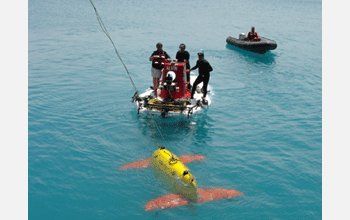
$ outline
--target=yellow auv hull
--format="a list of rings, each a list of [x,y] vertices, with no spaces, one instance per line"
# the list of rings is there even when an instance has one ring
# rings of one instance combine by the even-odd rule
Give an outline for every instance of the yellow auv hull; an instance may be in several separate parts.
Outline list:
[[[189,168],[183,164],[177,156],[173,154],[169,151],[162,148],[157,150],[153,153],[151,158],[150,163],[156,175],[166,187],[174,193],[182,195],[188,198],[193,201],[197,201],[197,187],[196,182],[194,176],[190,172]]]

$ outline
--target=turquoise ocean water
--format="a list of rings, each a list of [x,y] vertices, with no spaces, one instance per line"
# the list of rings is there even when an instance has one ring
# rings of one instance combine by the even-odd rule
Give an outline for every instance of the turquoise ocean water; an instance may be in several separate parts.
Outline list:
[[[305,38],[310,35],[322,36],[322,1],[316,0],[208,1],[93,1],[101,18],[127,67],[138,90],[142,92],[152,84],[149,57],[154,50],[157,42],[162,42],[165,51],[174,59],[180,43],[185,43],[191,55],[190,64],[194,65],[197,59],[196,53],[202,49],[213,68],[210,81],[212,88],[212,104],[206,112],[186,122],[171,118],[165,119],[155,118],[157,141],[177,155],[199,154],[207,158],[203,161],[190,163],[189,167],[198,180],[198,187],[229,188],[242,192],[245,196],[163,210],[144,211],[146,202],[169,193],[154,177],[151,169],[119,171],[119,167],[137,160],[148,158],[157,149],[148,120],[138,116],[135,105],[130,102],[135,91],[122,64],[116,55],[111,43],[99,26],[93,7],[88,0],[63,1],[47,1],[29,0],[28,6],[28,219],[252,219],[322,219],[322,38]],[[226,38],[247,31],[254,25],[259,35],[277,41],[277,49],[261,55],[234,48],[226,44]]]

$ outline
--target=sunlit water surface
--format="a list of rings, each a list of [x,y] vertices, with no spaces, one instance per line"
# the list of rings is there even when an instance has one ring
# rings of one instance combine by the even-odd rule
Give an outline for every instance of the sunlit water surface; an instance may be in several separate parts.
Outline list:
[[[151,169],[144,169],[120,171],[119,167],[138,160],[147,158],[157,149],[148,120],[137,115],[136,106],[130,102],[135,91],[122,64],[116,55],[111,43],[99,26],[94,10],[89,1],[47,1],[29,0],[28,107],[28,161],[29,219],[309,219],[322,219],[322,213],[322,100],[321,37],[313,39],[304,36],[321,36],[321,0],[300,1],[272,0],[252,1],[235,1],[221,0],[213,2],[197,1],[93,1],[108,31],[129,71],[138,90],[142,92],[152,84],[149,57],[154,50],[157,42],[162,42],[169,55],[174,59],[180,43],[185,43],[191,55],[190,64],[194,65],[197,59],[196,53],[203,49],[206,57],[214,69],[210,78],[212,104],[208,110],[188,121],[179,121],[175,118],[154,118],[156,140],[177,155],[200,154],[208,159],[187,164],[198,181],[198,187],[228,188],[242,192],[245,196],[163,210],[144,211],[146,202],[169,193],[154,176]],[[278,48],[263,55],[244,51],[227,45],[225,39],[229,36],[237,37],[242,32],[247,33],[253,24],[259,35],[277,41]]]

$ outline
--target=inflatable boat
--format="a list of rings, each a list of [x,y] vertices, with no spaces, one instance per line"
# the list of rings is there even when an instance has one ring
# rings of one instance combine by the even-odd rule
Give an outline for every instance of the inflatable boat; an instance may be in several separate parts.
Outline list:
[[[168,117],[168,115],[183,115],[188,117],[206,108],[211,104],[210,93],[211,88],[208,84],[207,95],[204,99],[202,89],[203,83],[200,83],[197,87],[193,99],[190,99],[191,95],[187,84],[193,85],[196,78],[194,74],[190,73],[190,82],[187,81],[186,76],[186,72],[189,71],[185,69],[186,63],[184,62],[179,63],[175,62],[165,62],[165,57],[159,57],[159,61],[165,66],[162,70],[162,78],[159,87],[155,93],[153,87],[148,88],[144,93],[140,94],[136,92],[132,98],[132,100],[136,105],[139,114],[147,112],[153,114],[159,114],[163,117]]]
[[[276,49],[277,47],[277,43],[273,40],[272,40],[262,37],[252,40],[247,40],[245,35],[246,34],[242,33],[239,35],[239,39],[229,36],[226,40],[227,43],[231,45],[242,49],[245,50],[261,54],[265,54],[267,51]]]

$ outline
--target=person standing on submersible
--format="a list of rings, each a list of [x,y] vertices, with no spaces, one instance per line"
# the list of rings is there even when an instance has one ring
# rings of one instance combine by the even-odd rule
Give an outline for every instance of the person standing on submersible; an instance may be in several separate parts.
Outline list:
[[[198,68],[200,69],[198,71],[199,75],[196,79],[192,87],[191,98],[192,100],[196,89],[197,85],[202,82],[203,82],[203,99],[205,99],[207,92],[207,88],[210,76],[210,72],[213,70],[211,66],[208,61],[204,59],[204,53],[200,52],[199,54],[198,52],[198,59],[196,65],[190,69],[190,71],[194,70]]]
[[[157,58],[162,55],[164,55],[166,60],[171,60],[170,56],[164,51],[162,49],[163,45],[160,42],[156,44],[157,50],[153,52],[149,59],[152,63],[151,76],[152,74],[153,79],[153,83],[154,93],[157,98],[157,91],[159,84],[163,67],[165,66],[160,63],[156,63],[155,60],[155,58]]]
[[[190,56],[189,52],[185,50],[186,48],[185,44],[181,43],[179,47],[180,49],[176,54],[176,62],[186,62],[186,70],[191,70],[190,69],[190,64],[189,62]],[[188,71],[186,73],[186,79],[188,83],[189,81],[188,88],[190,90],[191,90],[190,79],[190,72]]]

